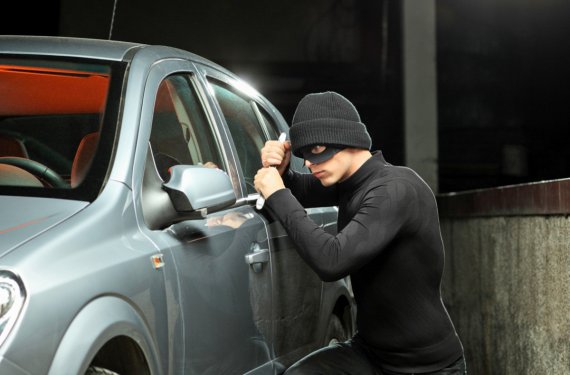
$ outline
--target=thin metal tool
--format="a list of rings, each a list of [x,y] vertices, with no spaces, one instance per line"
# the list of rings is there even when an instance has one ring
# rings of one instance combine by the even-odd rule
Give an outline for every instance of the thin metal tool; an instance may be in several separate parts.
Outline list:
[[[256,202],[256,208],[257,210],[261,210],[263,208],[265,201],[265,199],[261,196],[261,192],[260,195]],[[282,132],[279,137],[278,140],[280,143],[284,143],[286,139],[286,133],[284,132]]]

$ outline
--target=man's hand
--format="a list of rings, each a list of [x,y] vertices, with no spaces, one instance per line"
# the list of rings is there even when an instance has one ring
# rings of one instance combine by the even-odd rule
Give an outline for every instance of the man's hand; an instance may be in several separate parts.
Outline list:
[[[279,172],[277,168],[270,167],[268,168],[260,168],[255,176],[254,181],[255,189],[266,199],[270,197],[273,193],[281,189],[285,189],[284,183]]]
[[[282,142],[277,141],[273,140],[268,140],[265,144],[261,151],[261,158],[263,167],[267,167],[274,166],[278,171],[281,176],[285,172],[290,161],[291,155],[291,146],[288,141]]]

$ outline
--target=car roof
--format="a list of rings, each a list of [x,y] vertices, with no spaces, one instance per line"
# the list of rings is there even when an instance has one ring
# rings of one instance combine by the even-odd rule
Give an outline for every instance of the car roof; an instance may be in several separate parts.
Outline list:
[[[118,61],[122,60],[129,51],[134,48],[140,48],[143,44],[116,41],[80,38],[41,36],[0,36],[0,52],[4,54],[24,54],[79,57],[98,58]]]
[[[10,54],[42,56],[55,56],[99,59],[113,61],[121,61],[129,59],[137,50],[151,50],[155,53],[156,57],[169,58],[179,57],[208,65],[227,72],[226,69],[211,61],[203,57],[181,49],[167,46],[111,40],[73,37],[45,36],[13,35],[0,35],[0,54]]]

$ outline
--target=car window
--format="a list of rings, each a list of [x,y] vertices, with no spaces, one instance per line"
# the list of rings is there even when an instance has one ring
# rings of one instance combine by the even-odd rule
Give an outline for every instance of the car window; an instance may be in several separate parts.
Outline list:
[[[111,85],[111,67],[88,60],[51,60],[1,58],[0,63],[0,157],[0,189],[21,186],[23,194],[53,195],[73,199],[88,199],[86,193],[99,192],[108,163],[110,153],[103,154],[110,149],[113,139],[107,139],[103,148],[100,144],[101,132],[106,114],[106,108]],[[89,183],[83,184],[90,175]],[[74,191],[66,192],[59,189]],[[91,170],[95,170],[96,177]]]
[[[217,141],[206,115],[190,75],[180,74],[167,77],[160,85],[158,91],[154,109],[151,136],[150,141],[156,166],[162,179],[166,181],[169,177],[168,169],[172,166],[177,164],[198,165],[203,165],[207,167],[214,167],[226,170]]]
[[[254,177],[258,170],[262,166],[261,162],[260,151],[267,139],[266,130],[260,123],[256,114],[256,108],[254,102],[229,86],[223,83],[211,79],[210,82],[234,142],[245,180],[248,194],[256,193],[253,183]]]

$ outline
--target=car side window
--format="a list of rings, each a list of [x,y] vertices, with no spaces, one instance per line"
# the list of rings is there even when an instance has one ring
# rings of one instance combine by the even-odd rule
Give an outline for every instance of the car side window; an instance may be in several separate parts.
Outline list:
[[[208,120],[190,75],[178,74],[167,77],[160,85],[158,91],[154,109],[150,142],[156,166],[161,177],[164,181],[169,179],[169,168],[176,164],[203,165],[207,167],[215,167],[225,170],[222,159],[219,145]]]
[[[210,82],[234,142],[246,183],[248,194],[256,193],[253,182],[254,176],[262,165],[261,160],[260,151],[264,144],[267,138],[264,128],[260,123],[256,114],[256,110],[255,103],[250,99],[243,96],[226,85],[218,81],[210,80]]]

